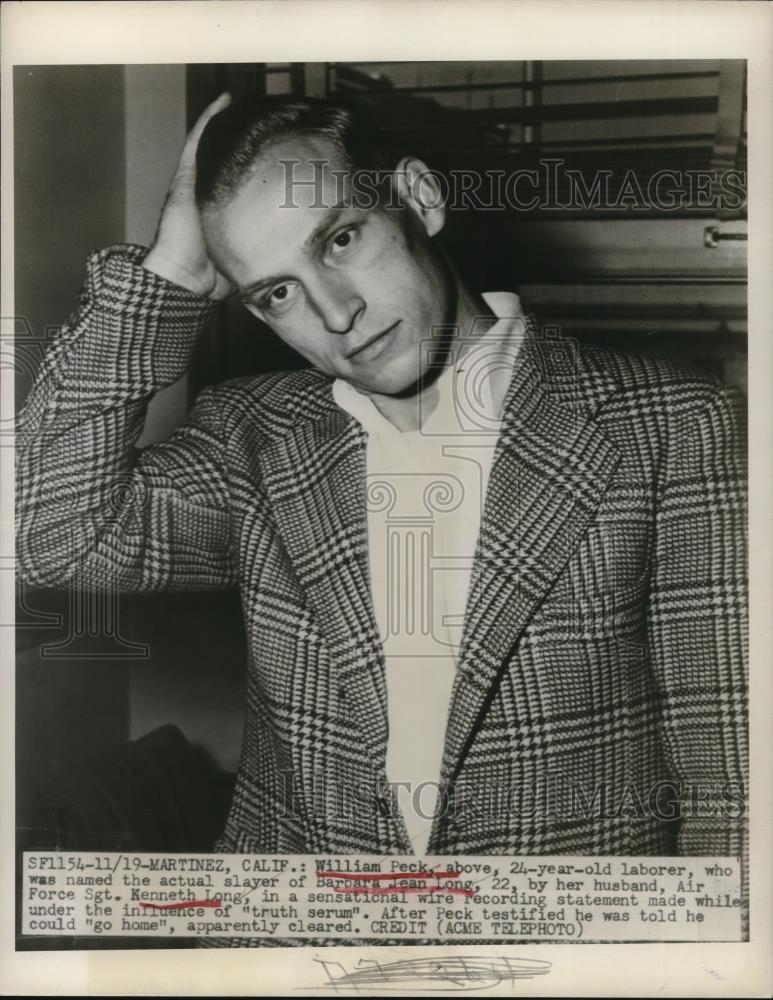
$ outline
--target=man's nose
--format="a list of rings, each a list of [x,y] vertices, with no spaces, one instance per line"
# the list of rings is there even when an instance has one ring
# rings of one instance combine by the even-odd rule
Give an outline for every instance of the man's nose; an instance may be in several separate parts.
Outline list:
[[[365,300],[354,288],[343,282],[333,282],[327,281],[319,284],[312,294],[313,301],[326,329],[331,333],[344,334],[348,333],[365,310],[366,306]]]

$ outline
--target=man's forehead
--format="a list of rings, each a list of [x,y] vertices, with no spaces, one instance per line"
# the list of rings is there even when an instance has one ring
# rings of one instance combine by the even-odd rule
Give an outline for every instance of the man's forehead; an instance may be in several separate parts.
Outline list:
[[[351,190],[351,168],[344,153],[333,141],[322,136],[298,136],[270,144],[258,157],[251,177],[244,189],[245,193],[259,198],[270,207],[307,209],[321,212],[340,203]]]
[[[348,173],[344,156],[332,141],[321,137],[299,137],[271,144],[260,156],[250,177],[232,197],[204,216],[204,231],[209,250],[223,270],[238,287],[245,288],[293,267],[297,262],[297,254],[311,252],[316,233],[327,232],[341,215],[350,200],[346,195],[350,188],[343,175]]]

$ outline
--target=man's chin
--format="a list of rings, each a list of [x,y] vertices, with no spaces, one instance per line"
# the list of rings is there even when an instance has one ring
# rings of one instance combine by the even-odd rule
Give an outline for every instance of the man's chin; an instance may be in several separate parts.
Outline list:
[[[369,396],[386,396],[397,399],[409,399],[420,393],[425,383],[422,377],[418,377],[414,374],[410,377],[389,377],[382,374],[381,376],[367,379],[348,379],[355,388],[362,393]]]
[[[380,370],[376,364],[373,371],[357,373],[346,379],[359,391],[368,395],[381,395],[399,399],[407,399],[416,396],[434,382],[442,371],[444,366],[425,368],[421,371],[421,366],[411,364],[399,366],[383,365]]]

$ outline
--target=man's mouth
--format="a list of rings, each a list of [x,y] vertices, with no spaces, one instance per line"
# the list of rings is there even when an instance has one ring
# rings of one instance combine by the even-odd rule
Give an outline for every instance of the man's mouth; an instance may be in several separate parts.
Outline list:
[[[386,345],[386,341],[390,334],[396,329],[401,320],[398,320],[388,328],[372,336],[347,352],[345,356],[346,360],[351,360],[355,358],[359,361],[370,360],[379,353]]]

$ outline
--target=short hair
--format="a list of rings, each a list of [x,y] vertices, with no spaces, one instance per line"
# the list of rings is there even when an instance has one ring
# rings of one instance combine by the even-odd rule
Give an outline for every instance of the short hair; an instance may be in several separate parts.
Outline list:
[[[265,99],[235,101],[210,119],[200,139],[197,151],[195,196],[199,208],[211,206],[229,198],[252,176],[257,159],[272,145],[288,139],[303,137],[322,137],[330,140],[343,156],[346,169],[374,171],[385,174],[393,170],[397,160],[383,134],[371,117],[353,107],[321,99],[309,98],[268,104]]]

